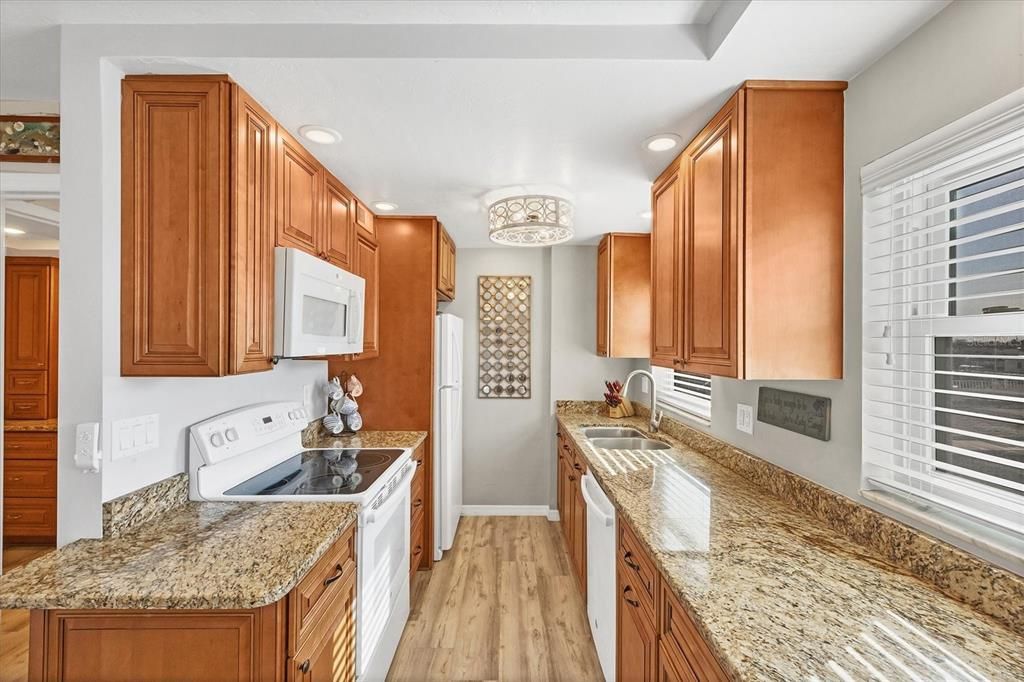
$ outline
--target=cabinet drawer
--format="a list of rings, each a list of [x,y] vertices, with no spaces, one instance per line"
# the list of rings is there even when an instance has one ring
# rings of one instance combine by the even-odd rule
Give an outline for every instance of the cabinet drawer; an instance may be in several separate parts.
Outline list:
[[[32,498],[21,498],[5,497],[3,513],[3,533],[5,538],[14,539],[26,539],[45,541],[52,539],[55,535],[56,529],[56,499]]]
[[[674,649],[679,658],[686,661],[692,669],[697,679],[709,682],[723,682],[729,679],[722,670],[717,660],[686,611],[667,584],[662,589],[660,628],[663,644],[669,648]]]
[[[336,594],[340,593],[342,585],[348,576],[355,573],[355,527],[346,532],[313,567],[289,595],[290,647],[293,651],[302,644],[329,610],[330,605]]]
[[[24,459],[5,462],[3,477],[5,497],[32,497],[43,498],[56,496],[57,483],[56,460],[30,460]]]
[[[47,391],[47,372],[36,370],[9,370],[7,374],[5,385],[6,393],[12,395],[44,395]]]
[[[38,432],[34,433],[24,432],[4,432],[4,454],[6,459],[56,459],[57,435],[53,432]]]
[[[5,397],[5,418],[10,419],[42,419],[46,418],[46,396],[40,395],[10,395]]]
[[[627,523],[620,522],[618,529],[618,559],[629,576],[629,581],[636,593],[638,599],[642,602],[652,615],[656,613],[655,606],[658,587],[658,573],[649,557]]]
[[[424,513],[414,511],[413,514],[410,536],[410,580],[422,564],[424,552]]]
[[[411,487],[410,506],[411,514],[414,518],[417,513],[422,513],[424,510],[425,499],[424,494],[424,483],[425,475],[421,467],[416,470],[412,480]]]

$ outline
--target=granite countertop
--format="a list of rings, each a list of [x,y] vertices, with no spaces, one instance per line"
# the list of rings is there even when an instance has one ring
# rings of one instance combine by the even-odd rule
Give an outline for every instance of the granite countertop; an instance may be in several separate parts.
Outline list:
[[[593,414],[558,413],[563,433],[573,439],[604,491],[650,552],[670,588],[690,610],[695,622],[731,677],[744,680],[914,679],[993,680],[1024,679],[1024,638],[994,620],[945,595],[927,583],[903,571],[739,475],[661,432],[655,436],[673,446],[671,450],[638,452],[594,449],[582,433],[583,426],[602,425],[628,426],[649,432],[646,419],[613,419]]]
[[[56,432],[57,428],[57,420],[55,419],[23,420],[8,420],[4,422],[4,432]]]
[[[304,447],[325,448],[390,448],[413,449],[417,447],[427,439],[427,431],[362,431],[355,433],[331,434],[323,430],[317,420],[311,424],[303,434],[303,443]]]
[[[0,577],[0,608],[125,609],[247,609],[267,605],[284,597],[356,519],[358,505],[345,503],[227,503],[187,502],[117,538],[79,540]]]

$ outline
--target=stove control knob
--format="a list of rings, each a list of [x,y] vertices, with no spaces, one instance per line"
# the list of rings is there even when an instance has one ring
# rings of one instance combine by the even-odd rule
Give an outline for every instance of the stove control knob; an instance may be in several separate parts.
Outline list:
[[[230,428],[226,430],[225,435],[227,441],[232,442],[237,441],[239,437],[239,434],[236,428]]]
[[[216,432],[211,435],[210,439],[210,443],[215,447],[219,447],[223,445],[225,441],[223,436],[220,432]]]
[[[297,419],[298,415],[298,411],[294,410],[288,412],[288,419],[293,420]]]

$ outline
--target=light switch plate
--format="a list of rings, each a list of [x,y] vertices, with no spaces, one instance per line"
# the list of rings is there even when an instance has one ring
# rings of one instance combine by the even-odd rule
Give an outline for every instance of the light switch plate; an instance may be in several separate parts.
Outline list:
[[[157,448],[159,444],[159,414],[150,414],[114,421],[111,426],[110,455],[112,460],[140,454]]]
[[[749,405],[738,403],[736,414],[736,428],[740,431],[749,434],[753,434],[753,407]]]

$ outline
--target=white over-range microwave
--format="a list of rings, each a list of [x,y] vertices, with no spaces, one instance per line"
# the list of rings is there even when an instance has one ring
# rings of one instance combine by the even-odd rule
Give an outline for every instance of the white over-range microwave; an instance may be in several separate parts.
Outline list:
[[[275,247],[275,356],[288,358],[359,353],[363,351],[363,332],[365,280],[314,256],[294,248]]]

